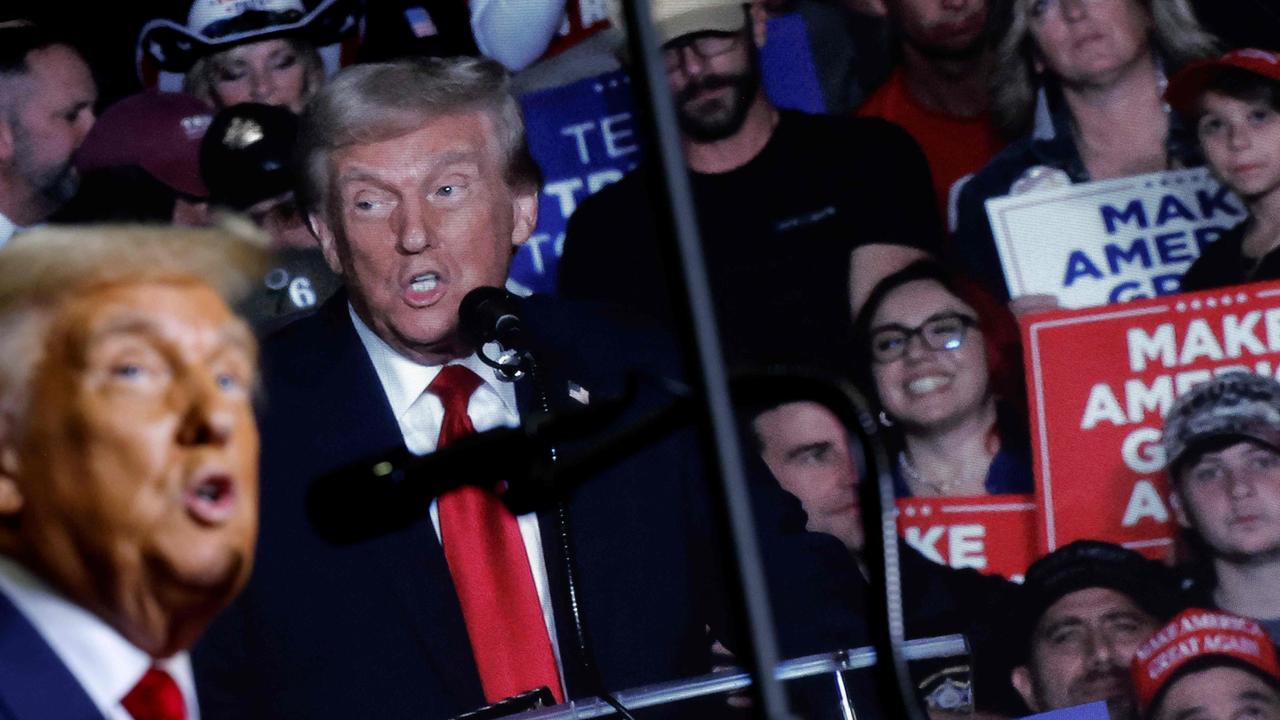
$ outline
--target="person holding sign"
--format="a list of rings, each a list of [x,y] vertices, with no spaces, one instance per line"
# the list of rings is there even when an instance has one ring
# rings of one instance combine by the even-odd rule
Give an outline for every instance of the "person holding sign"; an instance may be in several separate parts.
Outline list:
[[[1192,546],[1208,555],[1205,567],[1191,567],[1193,602],[1258,619],[1274,640],[1280,639],[1280,383],[1270,377],[1241,372],[1228,373],[1197,386],[1173,405],[1164,422],[1164,444],[1174,493],[1172,503],[1179,524],[1191,532]]]
[[[1161,96],[1164,67],[1176,67],[1215,52],[1216,40],[1199,26],[1187,0],[1014,0],[1009,24],[997,47],[993,114],[1010,134],[1024,136],[964,183],[959,190],[954,245],[965,269],[1003,300],[1009,296],[984,202],[991,198],[1101,179],[1114,178],[1200,164],[1194,143],[1170,120]]]
[[[1181,280],[1184,292],[1280,278],[1280,186],[1280,55],[1260,49],[1242,49],[1185,68],[1172,78],[1165,98],[1196,130],[1206,162],[1215,175],[1243,200],[1249,211],[1249,219],[1230,230],[1205,249]]]
[[[953,278],[935,262],[921,261],[888,276],[873,289],[854,326],[870,372],[873,396],[879,400],[881,424],[901,431],[894,476],[899,496],[958,496],[1031,492],[1032,482],[1025,422],[1008,404],[1019,396],[1020,389],[998,386],[998,382],[1017,375],[1016,336],[1007,315],[976,287]]]

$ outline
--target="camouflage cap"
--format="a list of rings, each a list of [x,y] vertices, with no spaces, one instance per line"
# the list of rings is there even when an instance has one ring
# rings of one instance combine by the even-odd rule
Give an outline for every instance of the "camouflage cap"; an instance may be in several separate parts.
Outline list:
[[[1163,437],[1169,467],[1172,471],[1185,457],[1189,449],[1208,440],[1226,437],[1239,437],[1252,440],[1280,450],[1280,382],[1270,377],[1244,372],[1232,372],[1223,374],[1197,386],[1176,401],[1166,416]]]

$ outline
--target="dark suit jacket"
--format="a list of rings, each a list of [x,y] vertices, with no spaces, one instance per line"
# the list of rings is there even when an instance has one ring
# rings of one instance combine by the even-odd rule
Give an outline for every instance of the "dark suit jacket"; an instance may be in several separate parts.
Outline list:
[[[103,716],[86,692],[35,628],[4,594],[0,592],[0,720],[44,720],[50,718],[70,720],[102,720]]]
[[[440,546],[427,517],[404,530],[350,546],[327,545],[315,532],[304,513],[304,494],[313,477],[403,444],[372,365],[349,319],[345,294],[341,293],[313,314],[282,329],[263,343],[265,405],[260,415],[262,438],[261,529],[254,573],[247,590],[213,626],[194,655],[204,717],[448,718],[484,703],[458,602]],[[709,618],[723,617],[714,579],[718,562],[706,556],[710,526],[691,433],[677,433],[612,466],[575,490],[565,505],[576,557],[578,596],[590,651],[605,688],[614,690],[701,673],[708,669],[706,629]],[[621,393],[625,367],[642,371],[639,399],[623,421],[666,400],[655,378],[676,372],[656,336],[619,332],[617,325],[597,314],[527,302],[523,321],[545,370],[543,377],[552,406],[564,405],[570,380],[589,390],[594,400]],[[539,515],[568,690],[576,698],[598,691],[583,668],[567,592],[555,507]],[[805,626],[834,646],[855,639],[835,634],[808,615]],[[531,382],[516,383],[522,417],[536,411]]]

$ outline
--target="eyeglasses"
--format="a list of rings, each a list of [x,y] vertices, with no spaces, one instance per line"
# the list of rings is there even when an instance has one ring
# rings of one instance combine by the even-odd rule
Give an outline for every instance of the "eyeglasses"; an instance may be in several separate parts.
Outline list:
[[[1049,12],[1062,10],[1062,4],[1063,0],[1031,0],[1028,7],[1028,14],[1031,19],[1036,20],[1042,20]],[[1070,1],[1092,4],[1097,4],[1099,0],[1072,0]]]
[[[918,327],[910,328],[895,324],[883,326],[872,331],[870,344],[873,361],[880,364],[892,362],[901,358],[906,354],[909,343],[913,337],[919,336],[925,347],[934,351],[952,351],[961,347],[969,328],[978,326],[975,318],[957,313],[943,313],[930,318]]]
[[[666,71],[671,74],[682,67],[684,55],[683,48],[689,48],[700,60],[707,60],[727,53],[737,47],[743,38],[743,33],[710,33],[696,35],[676,40],[663,46],[663,55]]]

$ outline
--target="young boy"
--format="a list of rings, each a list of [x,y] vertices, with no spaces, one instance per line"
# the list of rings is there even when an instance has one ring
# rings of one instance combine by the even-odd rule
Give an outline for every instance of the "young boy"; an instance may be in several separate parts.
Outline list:
[[[1280,277],[1280,164],[1280,54],[1257,49],[1241,49],[1216,59],[1190,64],[1172,77],[1166,92],[1166,101],[1195,128],[1208,166],[1218,178],[1244,201],[1250,217],[1207,247],[1183,277],[1180,285],[1184,291],[1200,290]]]

